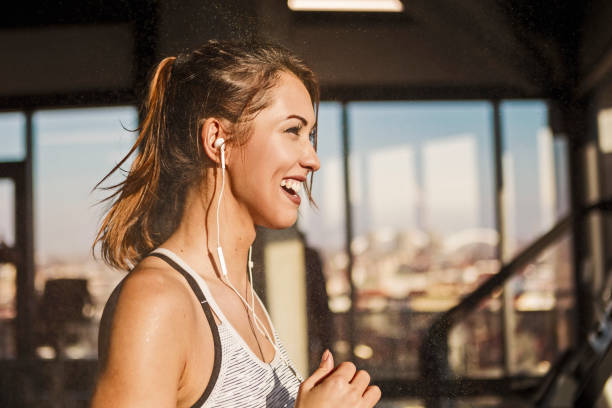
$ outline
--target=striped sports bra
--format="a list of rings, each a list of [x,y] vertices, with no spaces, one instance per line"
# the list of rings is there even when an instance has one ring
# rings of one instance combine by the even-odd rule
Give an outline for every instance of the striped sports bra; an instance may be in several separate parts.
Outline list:
[[[288,367],[289,358],[277,335],[266,309],[262,306],[273,332],[274,339],[278,350],[270,363],[263,362],[256,356],[225,317],[212,296],[204,280],[178,256],[168,249],[159,248],[148,254],[162,259],[184,276],[200,302],[212,331],[214,343],[214,363],[211,377],[201,396],[191,408],[228,408],[232,407],[253,408],[271,407],[276,408],[294,407],[300,383],[295,374],[295,367]],[[212,312],[219,318],[220,324],[216,324]]]

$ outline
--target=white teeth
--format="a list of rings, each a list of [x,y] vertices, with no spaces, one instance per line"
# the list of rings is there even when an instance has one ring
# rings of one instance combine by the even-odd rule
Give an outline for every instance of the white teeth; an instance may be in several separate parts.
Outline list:
[[[296,180],[292,179],[283,179],[280,184],[282,188],[283,187],[293,190],[293,192],[297,194],[301,191],[302,185],[302,183]]]

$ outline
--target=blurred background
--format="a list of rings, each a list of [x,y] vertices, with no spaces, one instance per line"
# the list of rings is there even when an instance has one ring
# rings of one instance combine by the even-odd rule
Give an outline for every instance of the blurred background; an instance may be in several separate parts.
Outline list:
[[[124,156],[135,139],[138,108],[149,71],[159,59],[196,47],[209,39],[264,38],[285,45],[303,57],[319,75],[322,90],[318,151],[322,166],[313,181],[317,208],[302,205],[297,225],[287,231],[258,230],[255,246],[255,286],[270,310],[281,337],[304,376],[315,367],[325,347],[333,351],[337,361],[351,360],[368,371],[384,393],[379,407],[612,407],[612,336],[612,203],[612,3],[603,0],[526,2],[518,0],[439,2],[419,0],[186,0],[22,1],[0,14],[0,352],[0,407],[86,407],[97,377],[97,331],[104,303],[125,272],[113,270],[91,256],[90,246],[105,205],[95,205],[106,193],[91,189]]]

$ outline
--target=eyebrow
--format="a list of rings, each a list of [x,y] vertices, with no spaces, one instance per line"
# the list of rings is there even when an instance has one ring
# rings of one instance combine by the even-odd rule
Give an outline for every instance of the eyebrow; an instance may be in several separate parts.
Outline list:
[[[308,121],[304,118],[301,116],[294,114],[287,116],[286,120],[287,119],[290,119],[294,118],[300,120],[303,124],[304,126],[308,125]]]

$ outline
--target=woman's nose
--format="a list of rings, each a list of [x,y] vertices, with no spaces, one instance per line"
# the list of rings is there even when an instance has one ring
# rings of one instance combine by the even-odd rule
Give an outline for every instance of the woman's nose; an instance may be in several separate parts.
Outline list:
[[[317,154],[312,144],[308,143],[308,145],[302,157],[301,162],[301,166],[307,168],[313,172],[317,171],[320,167],[320,162]]]

